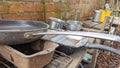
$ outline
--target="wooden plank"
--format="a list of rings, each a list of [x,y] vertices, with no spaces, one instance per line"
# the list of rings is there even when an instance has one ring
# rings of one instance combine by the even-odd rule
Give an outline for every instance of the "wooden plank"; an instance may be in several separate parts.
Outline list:
[[[92,59],[92,62],[88,65],[89,68],[95,68],[96,67],[97,58],[99,54],[99,50],[98,49],[95,49],[94,54],[93,54],[93,59]],[[111,23],[109,23],[109,18],[108,17],[105,17],[105,21],[102,23],[101,24],[97,25],[97,27],[100,27],[101,29],[99,32],[103,32],[105,30],[105,28],[108,24],[111,24]],[[100,39],[97,39],[95,40],[95,43],[101,44],[101,40]],[[96,26],[95,26],[96,27]],[[110,27],[110,26],[109,26]],[[104,42],[103,43],[104,43]]]
[[[91,28],[84,28],[83,26],[82,30],[85,31],[97,32],[100,32],[100,30],[96,30]]]
[[[85,48],[79,48],[77,49],[76,49],[75,53],[71,55],[70,55],[73,59],[73,60],[67,68],[78,68],[79,65],[87,51],[87,49]],[[91,43],[96,39],[93,38],[89,38],[89,42]]]
[[[88,68],[95,68],[97,60],[98,52],[99,50],[98,49],[94,49],[93,56],[91,63],[90,63],[85,67]],[[97,24],[99,25],[92,26],[95,27],[100,28],[100,30],[95,30],[94,28],[94,31],[99,32],[103,32],[105,28],[106,23],[106,19],[105,22],[101,23]],[[98,43],[100,43],[100,39],[96,39],[95,42],[96,43],[100,44]]]
[[[89,68],[95,68],[96,66],[97,58],[99,54],[98,51],[100,50],[96,49],[95,48],[93,55],[92,63],[90,64]],[[101,40],[100,39],[96,39],[95,42],[99,44],[101,43]]]
[[[73,60],[69,65],[67,68],[78,68],[79,65],[82,60],[82,59],[86,53],[86,48],[80,48],[76,49],[75,53],[74,53],[71,55],[70,55],[73,59]]]

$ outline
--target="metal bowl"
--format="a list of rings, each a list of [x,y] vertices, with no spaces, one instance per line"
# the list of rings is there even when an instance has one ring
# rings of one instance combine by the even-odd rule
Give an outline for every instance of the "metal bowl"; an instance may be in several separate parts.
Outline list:
[[[66,26],[67,30],[76,31],[78,31],[82,29],[82,22],[74,20],[70,20],[66,21],[67,26],[66,24]]]

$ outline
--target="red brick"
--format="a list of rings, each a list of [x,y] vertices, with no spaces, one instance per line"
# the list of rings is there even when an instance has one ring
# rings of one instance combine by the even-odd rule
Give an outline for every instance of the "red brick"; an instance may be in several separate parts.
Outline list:
[[[75,4],[79,3],[78,0],[72,0],[72,3]]]
[[[87,4],[87,0],[82,0],[82,4]]]
[[[32,14],[32,20],[40,20],[44,21],[45,20],[44,17],[44,13],[36,13]]]
[[[0,14],[7,13],[8,13],[9,7],[8,9],[9,4],[6,2],[0,2]]]
[[[32,1],[37,2],[35,1],[43,2],[45,0],[23,0],[26,1]]]
[[[25,3],[21,2],[10,2],[10,13],[23,12],[23,4]]]
[[[45,0],[45,2],[53,2],[53,0]]]
[[[62,7],[63,6],[59,3],[55,3],[54,6],[54,11],[61,11]]]
[[[51,4],[46,4],[46,11],[54,11],[54,4],[53,3]]]
[[[47,12],[46,15],[46,21],[49,17],[53,17],[60,18],[60,14],[59,13],[51,12]]]
[[[61,4],[61,11],[66,11],[71,9],[70,6],[70,4],[69,4],[63,3],[65,4]]]
[[[32,19],[31,16],[32,18],[31,14],[6,14],[8,15],[3,15],[4,20],[5,19],[12,20],[31,20]]]
[[[29,11],[27,12],[34,11],[35,7],[33,3],[31,2],[26,2],[24,5],[24,11]]]
[[[88,4],[91,4],[91,1],[90,0],[86,0],[87,5]]]
[[[42,13],[26,13],[22,14],[9,14],[3,15],[4,20],[5,19],[12,20],[40,20],[44,21],[44,14]]]
[[[71,2],[68,0],[61,0],[62,3],[68,2],[66,3],[70,2],[69,3]]]
[[[35,11],[41,12],[44,11],[44,4],[40,3],[35,3]]]

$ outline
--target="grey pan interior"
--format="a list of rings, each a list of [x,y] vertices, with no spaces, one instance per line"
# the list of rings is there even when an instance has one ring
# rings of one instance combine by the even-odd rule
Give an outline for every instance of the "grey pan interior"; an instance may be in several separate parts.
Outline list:
[[[32,21],[18,20],[0,20],[0,44],[3,45],[10,45],[21,44],[30,42],[38,39],[44,35],[34,36],[34,38],[30,39],[28,39],[24,38],[24,34],[28,32],[33,32],[31,33],[38,32],[46,32],[49,26],[45,23],[41,21]]]

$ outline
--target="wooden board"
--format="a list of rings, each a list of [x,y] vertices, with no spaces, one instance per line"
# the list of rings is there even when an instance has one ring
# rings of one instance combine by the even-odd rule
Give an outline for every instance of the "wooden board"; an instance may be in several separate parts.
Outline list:
[[[69,65],[67,68],[78,68],[79,65],[82,60],[82,59],[86,53],[86,51],[87,53],[86,48],[80,48],[76,49],[75,53],[74,53],[71,55],[70,55],[73,59],[73,60]]]
[[[85,48],[78,48],[75,52],[74,54],[70,55],[73,59],[73,60],[67,68],[78,68],[78,67],[82,60],[84,56],[87,52],[87,49]],[[94,38],[89,38],[89,42],[91,43],[94,42]]]

